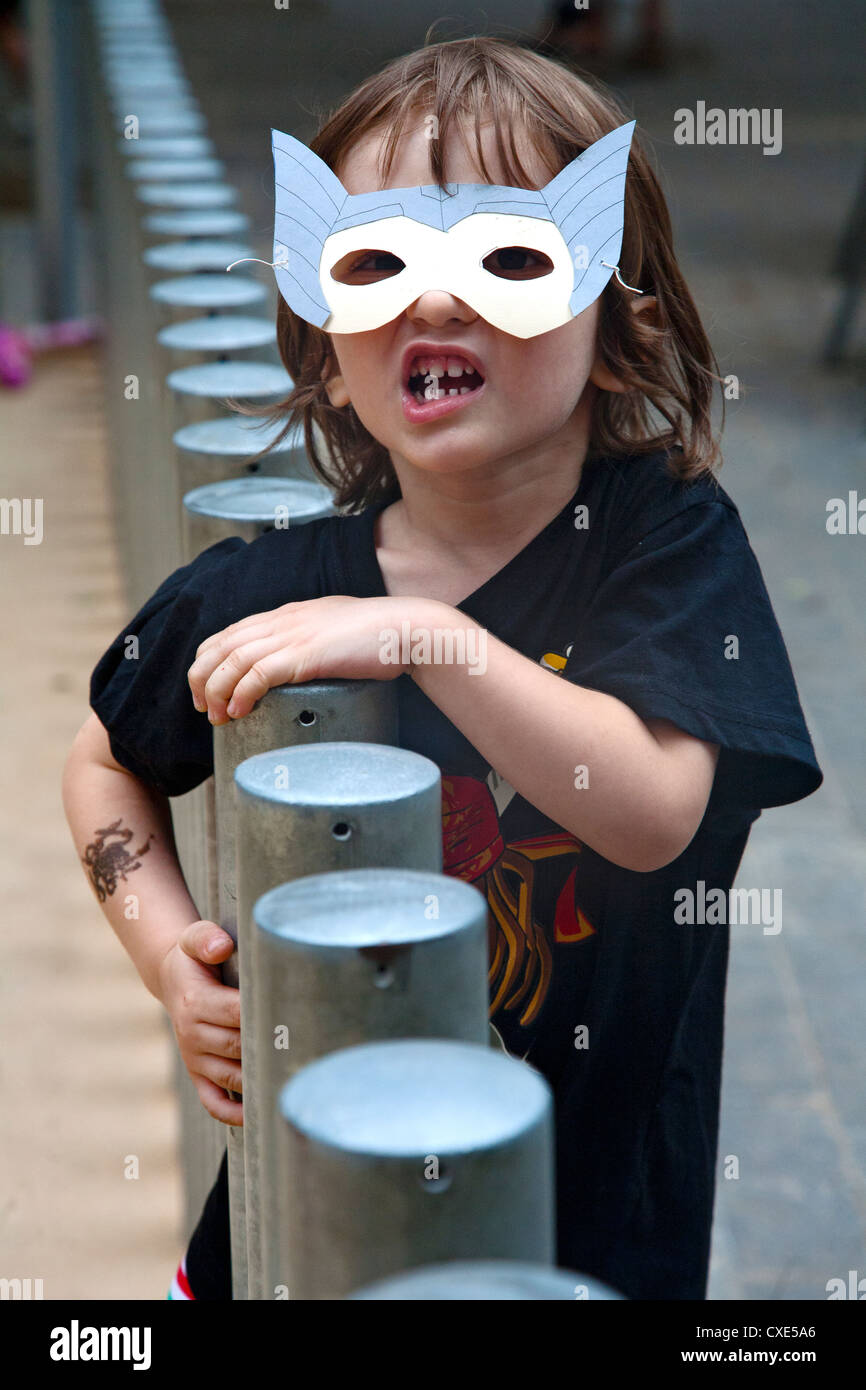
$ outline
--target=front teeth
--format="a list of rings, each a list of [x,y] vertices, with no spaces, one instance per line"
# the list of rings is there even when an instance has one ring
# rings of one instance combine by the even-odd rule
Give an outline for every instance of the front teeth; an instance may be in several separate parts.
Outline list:
[[[461,359],[450,357],[446,359],[415,357],[410,372],[410,376],[419,375],[426,377],[431,375],[439,379],[446,375],[453,378],[459,377],[465,373],[472,374],[475,369]]]
[[[450,357],[446,359],[434,358],[415,358],[410,371],[410,376],[422,375],[426,385],[423,393],[417,390],[413,393],[417,401],[422,404],[427,401],[439,399],[446,396],[470,394],[471,388],[466,386],[445,389],[439,386],[439,381],[447,375],[452,380],[474,372],[474,368],[464,363],[462,359]]]

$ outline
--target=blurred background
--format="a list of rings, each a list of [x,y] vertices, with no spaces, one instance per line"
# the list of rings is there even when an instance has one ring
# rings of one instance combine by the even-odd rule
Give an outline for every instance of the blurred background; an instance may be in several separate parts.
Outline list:
[[[172,431],[220,412],[187,389],[167,393],[155,374],[208,359],[207,351],[154,346],[157,332],[201,317],[201,295],[154,300],[151,287],[205,261],[143,261],[144,251],[183,235],[171,212],[211,210],[214,235],[268,261],[273,237],[272,125],[308,140],[324,115],[364,76],[423,41],[490,32],[536,46],[610,82],[654,148],[674,220],[678,254],[734,393],[728,401],[721,481],[739,507],[774,601],[826,782],[806,803],[766,812],[754,828],[738,882],[782,887],[785,925],[778,937],[733,927],[711,1299],[825,1299],[828,1280],[866,1274],[866,1095],[861,1081],[864,1038],[864,555],[866,535],[827,533],[827,502],[865,494],[863,401],[866,106],[862,76],[866,13],[857,0],[726,0],[596,0],[585,14],[566,4],[501,0],[494,6],[330,0],[168,0],[154,6],[77,0],[0,3],[0,485],[5,499],[43,499],[41,536],[3,522],[0,759],[6,775],[2,807],[4,928],[0,1276],[42,1278],[45,1298],[163,1297],[183,1247],[184,1213],[171,1047],[161,1015],[101,917],[71,844],[60,801],[61,766],[87,710],[89,672],[128,615],[174,565],[159,512],[119,478],[119,459],[172,459]],[[104,66],[94,42],[94,14],[117,31],[154,12],[164,17],[185,82],[180,125],[192,165],[184,180],[200,189],[189,203],[164,190],[178,172],[140,171],[123,184]],[[698,105],[781,110],[782,147],[676,144],[675,112]],[[265,267],[246,266],[251,319],[274,321],[276,289]],[[235,356],[276,364],[268,325]],[[141,377],[140,415],[121,414],[126,375]],[[154,77],[149,138],[159,140],[160,82]]]

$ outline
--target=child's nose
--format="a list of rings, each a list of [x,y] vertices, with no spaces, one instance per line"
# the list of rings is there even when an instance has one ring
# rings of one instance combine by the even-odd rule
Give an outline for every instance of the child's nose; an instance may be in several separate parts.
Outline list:
[[[413,322],[425,322],[433,326],[440,327],[450,320],[456,319],[464,323],[471,323],[480,316],[466,302],[445,290],[431,289],[424,292],[412,303],[407,308],[406,313]]]

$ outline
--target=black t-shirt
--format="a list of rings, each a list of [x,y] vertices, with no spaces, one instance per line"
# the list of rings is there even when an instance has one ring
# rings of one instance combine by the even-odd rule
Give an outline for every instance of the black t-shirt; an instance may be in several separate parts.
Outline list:
[[[734,504],[712,478],[684,485],[658,456],[588,462],[571,501],[502,570],[456,607],[551,674],[617,697],[643,718],[659,717],[721,747],[711,798],[695,838],[680,857],[661,870],[641,874],[615,866],[543,815],[505,783],[408,676],[398,677],[400,745],[432,758],[442,770],[444,868],[485,891],[491,911],[491,1019],[508,1051],[535,1066],[553,1087],[556,1109],[558,1263],[605,1280],[631,1298],[704,1298],[714,1191],[728,938],[727,912],[705,908],[715,889],[727,896],[759,810],[808,796],[822,780],[801,710],[787,653],[756,561]],[[386,591],[374,548],[374,521],[384,502],[353,517],[335,517],[265,534],[252,543],[225,539],[168,578],[113,643],[92,673],[91,699],[119,763],[168,795],[181,794],[212,773],[212,730],[205,714],[194,711],[186,677],[200,641],[247,615],[322,595],[382,596]],[[692,892],[696,921],[683,921],[683,889]],[[139,638],[138,659],[124,659],[127,637]],[[544,719],[544,709],[526,709],[527,725]]]

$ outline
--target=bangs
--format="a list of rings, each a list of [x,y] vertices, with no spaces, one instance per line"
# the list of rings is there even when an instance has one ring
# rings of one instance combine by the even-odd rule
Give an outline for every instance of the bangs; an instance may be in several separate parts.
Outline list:
[[[530,139],[530,127],[526,119],[526,110],[514,91],[476,79],[470,80],[463,74],[462,90],[456,90],[450,82],[430,80],[427,92],[405,92],[397,101],[397,109],[383,118],[388,128],[380,153],[380,176],[383,183],[388,179],[395,154],[405,132],[414,120],[430,120],[432,131],[429,142],[432,180],[442,188],[454,181],[449,176],[447,155],[452,137],[464,142],[474,157],[484,183],[500,184],[487,165],[482,130],[484,126],[492,127],[506,186],[530,189],[536,186],[522,163],[516,136],[522,130],[528,143]],[[544,149],[543,143],[538,152],[550,167],[550,177],[555,174],[553,151]]]

